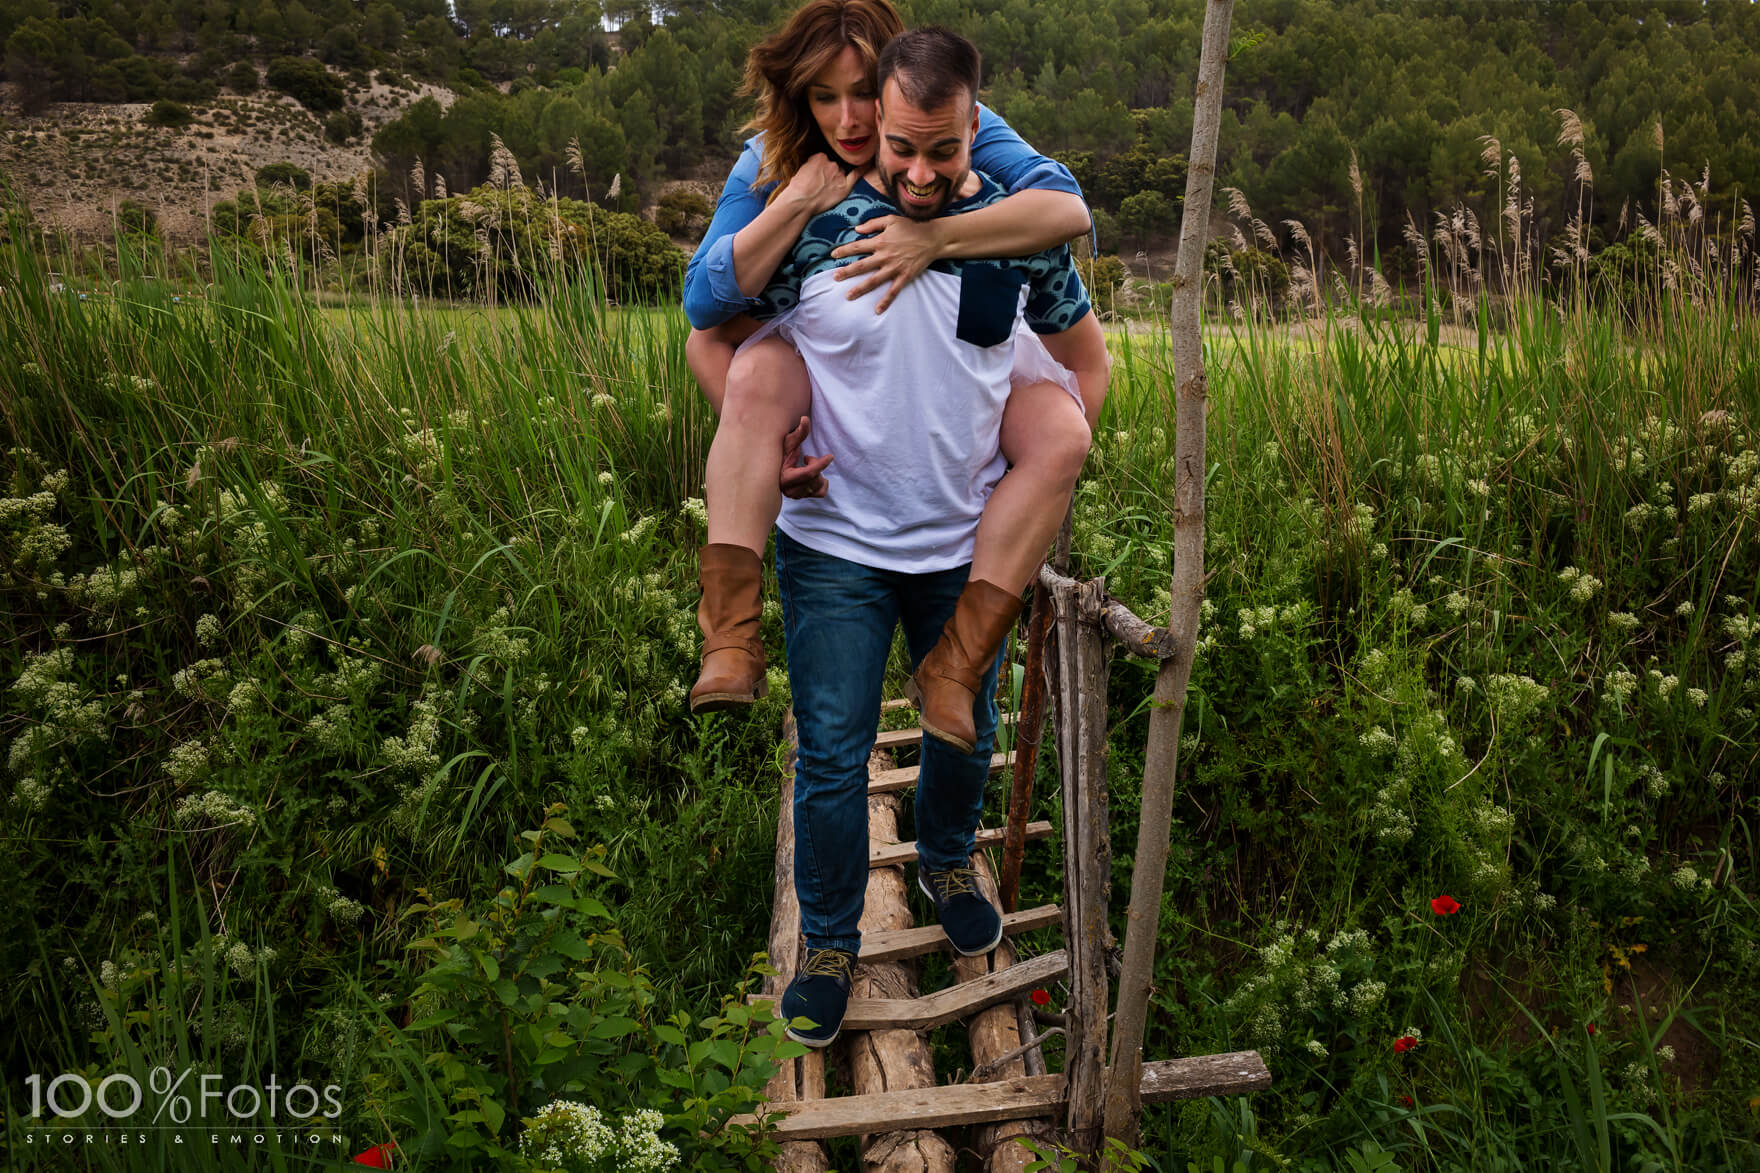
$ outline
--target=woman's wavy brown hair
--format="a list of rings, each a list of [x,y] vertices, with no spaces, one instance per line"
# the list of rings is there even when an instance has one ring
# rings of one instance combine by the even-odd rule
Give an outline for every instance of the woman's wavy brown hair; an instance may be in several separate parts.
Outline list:
[[[880,52],[891,38],[904,30],[902,19],[889,0],[808,0],[778,32],[755,45],[748,56],[743,92],[757,96],[757,112],[745,128],[763,133],[763,161],[755,186],[774,183],[773,197],[790,180],[809,156],[821,152],[838,157],[819,129],[807,105],[807,89],[812,80],[847,47],[855,47],[872,79]]]

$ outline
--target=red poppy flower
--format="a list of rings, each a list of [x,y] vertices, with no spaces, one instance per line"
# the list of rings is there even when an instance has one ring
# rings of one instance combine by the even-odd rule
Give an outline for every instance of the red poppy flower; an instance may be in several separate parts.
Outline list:
[[[1452,916],[1460,910],[1461,904],[1451,896],[1445,894],[1432,899],[1431,906],[1434,914],[1440,916]]]
[[[1403,1035],[1396,1039],[1393,1044],[1394,1052],[1402,1054],[1411,1050],[1416,1047],[1418,1040],[1414,1037],[1410,1035]]]
[[[1399,1098],[1400,1105],[1407,1108],[1412,1108],[1414,1105],[1413,1097],[1409,1095],[1401,1095]]]
[[[386,1169],[391,1167],[391,1155],[397,1146],[391,1142],[385,1142],[371,1147],[353,1158],[355,1164],[368,1167]]]
[[[1044,1006],[1049,1004],[1050,1000],[1050,995],[1044,988],[1034,988],[1030,994],[1030,998],[1035,1005]]]
[[[1586,1024],[1586,1031],[1592,1036],[1597,1033],[1596,1025],[1593,1021]]]

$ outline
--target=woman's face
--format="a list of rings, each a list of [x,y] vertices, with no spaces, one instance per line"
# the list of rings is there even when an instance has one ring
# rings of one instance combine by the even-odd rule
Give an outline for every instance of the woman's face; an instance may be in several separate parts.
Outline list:
[[[808,108],[825,138],[844,162],[855,167],[865,167],[874,159],[876,148],[876,97],[869,71],[854,46],[845,46],[841,53],[811,80],[806,93]]]

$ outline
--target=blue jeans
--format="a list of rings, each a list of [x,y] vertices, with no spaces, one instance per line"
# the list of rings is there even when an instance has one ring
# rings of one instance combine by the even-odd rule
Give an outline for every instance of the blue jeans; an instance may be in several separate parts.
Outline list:
[[[909,574],[868,567],[812,550],[778,530],[775,561],[784,611],[786,652],[799,745],[794,791],[795,883],[807,947],[858,950],[868,867],[867,808],[868,759],[876,737],[884,672],[895,626],[902,621],[913,667],[931,650],[954,611],[970,565],[928,574]],[[919,866],[935,871],[967,866],[974,848],[998,717],[994,696],[1001,652],[978,687],[975,753],[966,756],[937,739],[924,737],[915,803]]]

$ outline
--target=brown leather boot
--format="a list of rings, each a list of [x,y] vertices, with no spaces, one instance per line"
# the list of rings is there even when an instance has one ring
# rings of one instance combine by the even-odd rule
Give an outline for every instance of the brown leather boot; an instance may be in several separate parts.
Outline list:
[[[690,710],[695,713],[747,708],[767,693],[766,661],[760,633],[762,564],[760,556],[744,546],[719,543],[701,548],[699,578],[702,594],[698,610],[698,623],[705,636],[700,675],[689,695]]]
[[[970,755],[975,749],[976,736],[974,710],[977,689],[983,676],[1022,610],[1022,599],[985,580],[968,580],[937,644],[919,665],[913,677],[920,713],[920,726],[926,733]]]

